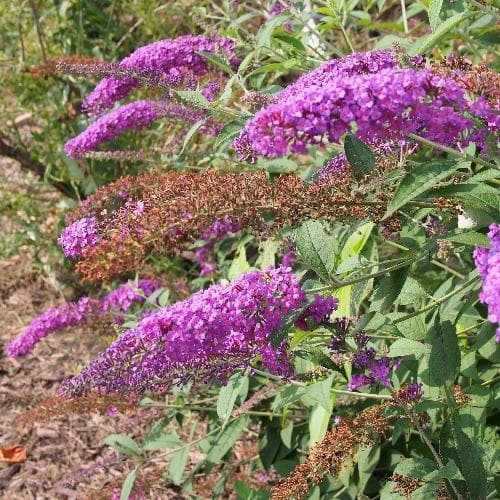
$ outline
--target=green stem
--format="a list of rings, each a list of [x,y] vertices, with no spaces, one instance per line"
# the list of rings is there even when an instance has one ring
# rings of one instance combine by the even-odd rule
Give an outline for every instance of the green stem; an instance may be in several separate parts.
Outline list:
[[[396,324],[402,322],[419,315],[427,312],[433,309],[453,296],[459,293],[471,285],[475,283],[480,281],[480,276],[476,276],[457,288],[425,307],[407,315],[399,318],[393,321],[392,324]]]
[[[401,0],[402,15],[403,21],[404,30],[405,34],[408,34],[409,31],[408,22],[406,11],[406,9],[405,0]]]
[[[490,379],[480,384],[483,386],[487,386],[499,380],[500,380],[500,376],[497,376]]]
[[[430,261],[432,262],[431,263],[443,269],[457,277],[461,279],[465,279],[465,276],[460,273],[452,268],[434,259]]]
[[[313,289],[307,290],[307,293],[314,293],[328,290],[332,289],[336,289],[368,280],[377,277],[385,275],[393,271],[407,266],[415,260],[410,259],[385,269],[369,275],[357,278],[351,280],[341,281],[337,283],[331,285],[327,285]]]
[[[443,468],[444,466],[443,462],[442,462],[441,458],[423,429],[418,421],[418,416],[413,417],[413,422],[419,433],[421,438],[427,446],[432,454],[439,468]],[[463,496],[459,493],[454,484],[451,480],[447,480],[458,500],[462,500]]]
[[[358,392],[353,392],[345,390],[331,389],[331,392],[336,393],[334,394],[347,395],[353,397],[357,397],[370,399],[381,400],[391,400],[393,396],[387,395],[383,395],[366,393]]]
[[[217,412],[216,408],[202,406],[190,405],[189,404],[183,405],[178,405],[158,403],[148,404],[147,407],[155,407],[171,409],[183,409],[197,411],[213,412]],[[281,418],[284,416],[280,413],[278,414],[276,413],[260,411],[253,411],[249,410],[244,413],[257,416],[262,416],[277,417]]]
[[[499,169],[500,167],[481,158],[473,156],[467,153],[461,152],[456,150],[427,139],[412,133],[411,132],[408,136],[418,142],[425,145],[429,146],[447,153],[455,157],[465,159],[469,161],[475,162],[484,166],[491,168]]]
[[[47,60],[42,31],[36,10],[36,7],[33,0],[30,0],[30,5],[35,25],[35,29],[39,45],[42,57],[44,64],[47,64]]]
[[[406,251],[408,251],[411,249],[407,247],[397,243],[390,240],[385,239],[383,242],[393,246],[396,248]]]
[[[393,398],[388,395],[381,395],[366,393],[357,392],[353,392],[345,390],[334,389],[330,389],[331,392],[342,395],[347,395],[353,397],[367,398],[371,399],[382,400],[389,400]],[[253,368],[252,367],[252,371],[256,374],[263,376],[269,379],[283,382],[283,379],[279,377],[263,371]],[[297,381],[292,380],[288,380],[287,382],[298,386],[306,387],[307,384]]]

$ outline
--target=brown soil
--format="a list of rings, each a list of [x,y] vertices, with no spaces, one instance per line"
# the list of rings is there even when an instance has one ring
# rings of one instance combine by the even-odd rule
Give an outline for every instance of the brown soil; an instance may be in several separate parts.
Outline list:
[[[44,273],[44,256],[36,258],[30,246],[21,246],[17,254],[0,262],[0,449],[19,443],[27,450],[28,460],[24,463],[6,466],[0,462],[0,499],[11,500],[63,498],[67,499],[86,498],[89,493],[96,499],[96,491],[106,493],[112,490],[113,485],[120,486],[131,465],[116,457],[101,440],[112,432],[125,432],[132,436],[142,435],[159,413],[146,410],[146,415],[119,415],[112,417],[89,412],[84,415],[70,415],[43,423],[36,423],[31,427],[18,427],[17,418],[57,392],[58,385],[79,367],[95,356],[104,344],[90,329],[75,328],[49,336],[39,343],[32,353],[22,358],[12,359],[4,357],[4,349],[7,342],[22,332],[34,317],[50,307],[61,303],[73,292],[55,279],[54,273]],[[51,207],[55,207],[59,195],[43,186],[35,179],[20,172],[14,162],[0,158],[0,186],[8,186],[20,194],[30,192],[49,202]],[[0,222],[3,228],[2,238],[9,238],[20,228],[12,216],[0,213]],[[57,217],[57,213],[43,213],[40,223],[42,229],[50,230]],[[154,498],[173,498],[157,492]],[[100,460],[106,462],[105,466],[98,465]]]

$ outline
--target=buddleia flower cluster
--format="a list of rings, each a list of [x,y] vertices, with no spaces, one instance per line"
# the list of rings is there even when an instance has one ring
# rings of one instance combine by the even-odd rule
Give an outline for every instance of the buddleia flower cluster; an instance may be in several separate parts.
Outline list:
[[[199,248],[199,263],[213,265],[211,254],[213,243],[225,234],[241,229],[246,229],[268,234],[270,230],[295,225],[309,218],[331,217],[346,220],[350,218],[378,220],[382,217],[391,194],[390,190],[358,193],[352,189],[352,175],[348,170],[341,176],[319,183],[305,184],[298,175],[281,175],[272,181],[262,172],[228,174],[209,170],[199,173],[182,173],[174,172],[146,174],[135,178],[124,178],[103,188],[80,204],[67,218],[68,226],[63,248],[73,248],[70,236],[75,233],[69,229],[80,220],[95,219],[98,236],[97,242],[92,239],[86,247],[81,246],[86,240],[77,235],[74,247],[80,251],[76,269],[89,281],[108,279],[121,273],[140,269],[148,254],[175,255],[196,244],[196,240],[206,240],[207,246]],[[374,169],[371,174],[375,182],[388,167],[384,164],[382,170]],[[262,213],[271,213],[274,217],[271,228]],[[204,271],[214,271],[213,266]]]
[[[126,76],[111,76],[103,79],[87,97],[84,102],[84,108],[88,111],[97,114],[112,107],[115,103],[129,95],[132,91],[141,86],[141,77],[154,77],[161,83],[170,86],[177,86],[190,77],[195,80],[211,71],[207,58],[203,56],[202,52],[218,53],[226,57],[231,64],[236,64],[238,60],[235,54],[235,48],[234,41],[225,37],[215,36],[208,37],[201,35],[195,36],[187,35],[172,39],[161,40],[138,48],[118,64],[117,70],[123,72]]]
[[[11,357],[17,357],[26,355],[46,336],[71,326],[82,325],[93,319],[102,317],[112,314],[114,322],[121,322],[123,313],[133,305],[142,302],[157,289],[162,286],[160,280],[142,279],[135,283],[126,283],[101,298],[82,297],[75,302],[71,302],[50,308],[34,319],[23,333],[9,343],[6,349],[6,354]]]
[[[488,235],[490,242],[490,249],[478,247],[474,250],[474,258],[477,269],[483,280],[482,290],[479,296],[480,302],[488,306],[488,320],[492,323],[500,323],[500,224],[495,223],[490,225]],[[496,330],[496,341],[500,344],[500,325]]]
[[[89,393],[96,388],[99,392],[126,395],[137,395],[147,392],[163,392],[173,385],[183,384],[191,380],[207,382],[213,379],[224,381],[235,371],[246,368],[257,356],[270,372],[286,377],[290,375],[290,365],[285,342],[275,347],[271,341],[273,332],[277,332],[286,318],[299,309],[307,306],[307,298],[296,277],[285,267],[271,268],[264,271],[250,271],[226,286],[214,285],[170,306],[153,311],[140,321],[137,328],[126,331],[80,374],[64,382],[61,388],[61,395],[69,397],[78,397]],[[329,306],[320,311],[326,315],[332,312],[334,304],[330,299],[325,299]]]
[[[148,127],[156,120],[167,117],[175,120],[179,120],[186,124],[192,125],[204,117],[203,113],[175,103],[168,103],[163,101],[139,100],[121,106],[110,112],[101,116],[89,125],[83,132],[66,143],[64,149],[68,156],[76,158],[81,157],[95,150],[100,144],[109,142],[128,130],[140,130]],[[215,130],[208,125],[201,130],[211,133]]]
[[[72,157],[81,157],[93,151],[101,144],[114,139],[127,130],[138,130],[148,127],[156,120],[166,117],[192,125],[204,117],[202,112],[182,106],[172,101],[168,89],[175,87],[194,89],[211,70],[207,58],[202,55],[203,51],[224,56],[233,66],[238,62],[233,41],[227,38],[216,36],[211,37],[186,35],[175,39],[166,39],[141,47],[117,64],[96,64],[94,74],[109,73],[84,100],[83,109],[98,118],[83,132],[65,144],[65,152]],[[106,114],[104,113],[141,86],[157,87],[167,91],[161,100],[138,100],[121,106]],[[220,75],[214,71],[214,80],[204,84],[201,92],[208,101],[213,101],[220,90]],[[207,123],[201,131],[215,134],[220,130],[207,119]],[[60,69],[71,71],[71,65],[63,64]]]
[[[384,387],[389,387],[392,385],[391,376],[392,372],[399,366],[401,360],[390,358],[379,352],[373,347],[368,345],[372,338],[362,331],[357,332],[353,335],[354,349],[348,342],[348,331],[355,318],[340,318],[334,321],[330,347],[332,354],[332,358],[337,365],[342,366],[346,361],[351,363],[353,372],[348,383],[348,390],[354,391],[363,387],[380,385]]]
[[[419,134],[430,140],[446,145],[467,144],[470,140],[482,144],[485,130],[497,130],[500,123],[496,107],[492,106],[483,96],[473,100],[460,84],[449,78],[442,77],[431,70],[423,67],[420,61],[414,61],[414,67],[400,67],[390,52],[379,51],[370,53],[355,53],[344,59],[329,61],[283,90],[278,96],[277,101],[261,109],[247,123],[235,143],[235,150],[254,156],[277,157],[293,153],[306,154],[308,146],[335,143],[355,125],[357,137],[371,144],[390,142],[405,144],[409,133]],[[476,119],[481,122],[479,128]]]

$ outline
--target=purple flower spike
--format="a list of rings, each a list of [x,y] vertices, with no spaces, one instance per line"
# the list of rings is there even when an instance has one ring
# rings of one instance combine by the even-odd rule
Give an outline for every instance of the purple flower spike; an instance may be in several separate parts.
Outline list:
[[[136,284],[124,284],[100,299],[96,298],[82,297],[77,302],[63,304],[49,309],[33,320],[29,326],[21,335],[10,342],[7,347],[6,352],[8,356],[13,357],[23,356],[29,353],[40,340],[50,334],[71,326],[82,325],[93,319],[104,316],[110,313],[115,313],[115,319],[120,319],[121,313],[127,310],[135,303],[140,303],[162,284],[157,280],[142,279]]]
[[[207,60],[200,52],[220,53],[227,57],[230,63],[234,65],[238,62],[234,52],[234,42],[227,38],[216,36],[211,37],[186,35],[173,39],[167,39],[155,42],[139,48],[120,62],[117,66],[117,72],[122,71],[126,76],[111,76],[103,79],[87,97],[84,102],[84,109],[93,114],[98,114],[113,107],[115,103],[127,96],[135,89],[142,85],[135,75],[170,86],[177,86],[194,78],[194,84],[196,84],[196,78],[206,74],[210,68]]]
[[[482,290],[479,296],[480,302],[488,306],[488,320],[492,323],[500,323],[500,224],[495,223],[490,225],[488,235],[490,242],[490,249],[480,248],[476,248],[473,255],[477,269],[482,278],[483,282]],[[500,326],[496,331],[496,341],[500,343]]]
[[[107,114],[100,117],[83,132],[65,144],[64,149],[68,156],[76,158],[84,156],[88,152],[95,150],[98,145],[109,141],[115,138],[127,130],[139,130],[148,126],[153,122],[165,115],[166,111],[164,102],[141,100],[124,105]]]
[[[192,379],[205,382],[215,379],[224,381],[235,370],[247,367],[253,358],[260,356],[263,364],[272,372],[284,376],[289,376],[290,369],[285,343],[276,348],[271,345],[271,334],[280,328],[285,318],[306,303],[306,296],[296,277],[284,268],[269,268],[266,272],[254,271],[248,272],[227,286],[214,285],[193,295],[188,299],[154,311],[142,320],[136,329],[128,330],[82,372],[77,376],[66,381],[59,390],[63,396],[74,397],[86,394],[95,389],[103,392],[136,395],[149,391],[156,392],[164,391],[174,384],[182,384]]]
[[[233,145],[241,159],[258,156],[277,157],[293,153],[306,154],[308,145],[323,145],[337,142],[355,123],[357,136],[370,144],[379,145],[390,141],[403,146],[409,133],[417,133],[441,144],[464,144],[473,139],[479,144],[483,143],[484,130],[478,130],[473,120],[466,116],[468,112],[482,119],[490,130],[497,130],[500,122],[490,105],[483,99],[472,102],[462,87],[452,80],[441,77],[426,69],[396,68],[391,54],[384,52],[354,54],[344,59],[330,61],[302,77],[279,94],[276,102],[264,107],[250,119]],[[334,171],[342,169],[342,157],[338,157],[328,168]]]

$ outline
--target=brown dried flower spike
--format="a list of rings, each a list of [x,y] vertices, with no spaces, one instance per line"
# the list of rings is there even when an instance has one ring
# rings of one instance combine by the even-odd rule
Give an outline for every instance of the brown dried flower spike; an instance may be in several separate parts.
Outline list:
[[[85,250],[82,258],[77,265],[77,269],[87,281],[109,279],[122,273],[141,269],[148,254],[177,254],[186,249],[216,220],[228,217],[240,227],[260,232],[298,224],[308,218],[318,219],[322,217],[339,219],[380,220],[387,205],[388,193],[353,193],[352,184],[353,180],[349,172],[319,183],[306,185],[298,175],[282,175],[271,181],[263,171],[248,173],[222,173],[210,170],[199,173],[182,173],[174,172],[146,174],[135,178],[125,178],[103,188],[84,202],[68,216],[68,222],[73,222],[82,217],[95,217],[98,222],[100,240],[96,246]],[[266,226],[263,216],[264,212],[274,214],[273,227]]]
[[[318,485],[326,475],[338,475],[345,463],[354,456],[359,447],[372,445],[375,440],[386,436],[389,430],[389,422],[382,414],[387,404],[386,404],[364,410],[353,420],[344,419],[310,450],[305,462],[297,466],[291,475],[282,481],[270,491],[272,500],[281,500],[300,499],[306,497],[310,489],[310,485]]]

